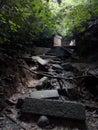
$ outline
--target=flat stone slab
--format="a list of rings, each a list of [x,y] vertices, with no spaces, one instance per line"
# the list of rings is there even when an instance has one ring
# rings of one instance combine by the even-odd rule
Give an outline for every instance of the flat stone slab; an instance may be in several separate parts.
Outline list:
[[[86,116],[85,115],[85,108],[82,104],[68,101],[63,101],[65,102],[57,100],[37,99],[29,98],[25,98],[21,108],[21,112],[24,114],[33,114],[44,115],[56,117],[66,118],[70,119],[85,120]]]
[[[42,90],[40,91],[35,91],[31,93],[31,98],[35,98],[39,99],[44,98],[44,99],[47,98],[52,99],[59,98],[59,95],[57,90]]]

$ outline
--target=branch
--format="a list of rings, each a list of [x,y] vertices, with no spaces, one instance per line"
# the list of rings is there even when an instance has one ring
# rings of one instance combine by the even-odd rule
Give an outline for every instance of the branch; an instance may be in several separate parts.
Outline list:
[[[20,65],[18,66],[24,68],[30,72],[38,75],[42,75],[50,78],[62,79],[67,80],[80,79],[81,78],[90,77],[94,76],[94,77],[98,75],[90,75],[80,76],[68,78],[56,76],[54,76],[48,73],[39,71],[39,72],[34,71],[29,69],[30,68],[28,68],[24,66]]]

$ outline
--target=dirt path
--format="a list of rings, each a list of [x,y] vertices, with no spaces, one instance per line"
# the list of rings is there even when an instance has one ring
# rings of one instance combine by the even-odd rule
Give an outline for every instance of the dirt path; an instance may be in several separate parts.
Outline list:
[[[0,55],[1,58],[0,63],[1,80],[0,85],[0,100],[1,105],[0,110],[1,108],[0,117],[0,129],[3,130],[46,130],[44,129],[53,130],[87,130],[85,129],[92,130],[97,130],[98,128],[98,99],[97,84],[98,86],[97,78],[97,74],[98,66],[90,64],[84,63],[73,62],[73,58],[70,50],[66,51],[67,50],[63,51],[63,54],[60,53],[60,50],[52,50],[43,55],[41,54],[40,58],[36,57],[30,58],[25,58],[19,59],[17,60],[12,58],[7,55]],[[23,100],[26,96],[31,98],[32,92],[34,92],[40,90],[52,90],[50,89],[59,90],[57,89],[62,90],[62,87],[66,92],[66,94],[59,93],[59,97],[58,100],[66,101],[75,101],[79,103],[83,103],[86,107],[85,106],[86,117],[86,121],[85,123],[81,125],[81,122],[77,124],[75,121],[65,120],[63,118],[63,123],[59,122],[61,121],[57,119],[52,119],[48,117],[50,123],[43,128],[39,127],[38,125],[38,121],[40,117],[41,116],[35,117],[37,116],[29,116],[21,115],[20,111],[21,109],[22,108],[16,109],[18,99],[22,98]],[[41,80],[45,75],[49,78],[45,81],[45,82]],[[58,80],[55,76],[58,77],[64,77],[65,79]],[[24,66],[33,72],[34,73],[32,73],[23,67],[19,66]],[[69,55],[70,52],[70,57]],[[18,106],[19,108],[19,103]]]

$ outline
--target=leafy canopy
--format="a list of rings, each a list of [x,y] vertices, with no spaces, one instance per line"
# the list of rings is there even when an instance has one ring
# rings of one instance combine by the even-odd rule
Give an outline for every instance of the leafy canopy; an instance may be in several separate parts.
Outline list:
[[[98,1],[96,0],[13,0],[0,0],[0,43],[6,42],[23,43],[32,43],[32,41],[42,38],[49,38],[53,35],[58,33],[64,36],[73,36],[75,33],[84,32],[91,23],[93,20],[97,19],[98,13]]]

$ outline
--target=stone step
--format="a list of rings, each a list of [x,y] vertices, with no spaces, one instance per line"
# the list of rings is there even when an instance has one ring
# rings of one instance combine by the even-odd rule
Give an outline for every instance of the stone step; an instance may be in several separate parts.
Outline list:
[[[85,115],[85,108],[82,104],[74,102],[68,101],[51,100],[47,99],[49,100],[45,99],[37,99],[29,98],[25,98],[21,107],[21,112],[24,114],[31,114],[44,115],[56,117],[66,118],[70,119],[85,120],[86,116]]]
[[[41,99],[58,99],[59,97],[58,91],[56,90],[43,90],[39,91],[35,91],[31,93],[31,97],[34,98],[39,99],[43,98]]]

